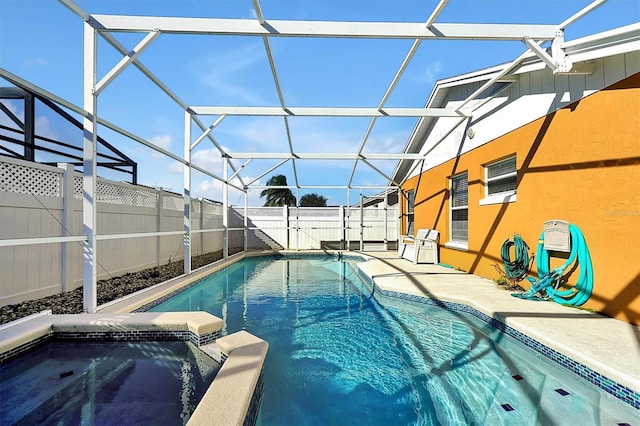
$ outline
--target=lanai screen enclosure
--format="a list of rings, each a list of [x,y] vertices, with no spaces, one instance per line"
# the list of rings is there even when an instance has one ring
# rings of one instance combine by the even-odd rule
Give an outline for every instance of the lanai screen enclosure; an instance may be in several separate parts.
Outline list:
[[[245,193],[245,209],[248,191],[267,189],[258,182],[263,177],[288,167],[294,179],[288,187],[296,190],[328,188],[346,190],[348,205],[351,191],[377,191],[381,193],[396,191],[402,183],[393,179],[393,167],[419,167],[424,154],[408,153],[403,143],[377,153],[369,143],[375,126],[387,118],[408,118],[417,121],[425,117],[456,118],[449,133],[443,134],[439,144],[455,129],[465,128],[480,105],[469,106],[470,102],[496,85],[511,82],[510,73],[530,57],[538,57],[555,73],[580,73],[568,60],[563,49],[565,29],[606,2],[602,0],[585,3],[571,15],[556,24],[505,24],[457,22],[449,23],[439,22],[439,18],[448,6],[449,0],[440,0],[432,10],[425,10],[425,20],[418,22],[310,21],[270,19],[263,11],[259,0],[253,0],[253,19],[106,15],[87,12],[71,0],[59,1],[84,21],[83,106],[79,107],[0,68],[0,74],[4,79],[48,98],[83,117],[84,140],[83,153],[83,235],[40,239],[44,242],[82,241],[84,258],[84,308],[88,313],[96,310],[96,243],[99,238],[96,229],[96,150],[99,126],[109,129],[169,157],[183,165],[184,231],[184,273],[191,273],[191,217],[192,171],[197,171],[222,183],[223,190],[225,242],[229,226],[228,209],[230,187]],[[277,95],[278,105],[190,105],[185,102],[149,68],[142,63],[142,53],[160,37],[176,37],[186,35],[200,35],[208,37],[253,37],[261,40],[268,62],[269,78]],[[300,105],[288,99],[273,45],[278,38],[294,38],[304,42],[311,40],[403,40],[411,43],[402,60],[394,64],[379,64],[392,70],[386,89],[378,94],[379,101],[374,105],[330,105],[324,106]],[[423,41],[500,41],[521,43],[522,53],[503,65],[502,71],[484,80],[482,85],[455,109],[388,105],[394,91]],[[134,67],[185,111],[180,120],[184,121],[183,155],[179,156],[102,118],[100,114],[100,97],[127,67]],[[321,145],[312,150],[297,143],[290,123],[304,116],[368,120],[368,124],[351,152],[326,152]],[[283,150],[271,152],[253,152],[235,151],[216,136],[216,129],[223,121],[238,117],[280,117],[284,137]],[[350,162],[350,172],[342,185],[323,185],[308,178],[313,175],[313,164],[324,161]],[[194,164],[193,153],[201,143],[211,144],[222,163],[221,170],[211,170]],[[99,37],[113,47],[122,58],[103,75],[98,73]],[[367,185],[356,181],[356,174],[363,169],[372,170],[387,183],[383,185]],[[135,33],[144,35],[135,46],[125,46],[115,37],[116,33]],[[244,170],[252,161],[269,160],[272,165],[248,177]],[[226,241],[223,255],[228,254]],[[429,93],[426,86],[420,92]]]

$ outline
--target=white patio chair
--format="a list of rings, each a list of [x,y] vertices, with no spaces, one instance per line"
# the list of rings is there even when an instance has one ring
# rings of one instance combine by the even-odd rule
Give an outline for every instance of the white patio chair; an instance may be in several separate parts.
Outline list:
[[[400,235],[398,243],[398,257],[406,259],[416,264],[423,263],[439,264],[438,253],[438,247],[439,233],[437,230],[425,229],[419,229],[415,237]]]

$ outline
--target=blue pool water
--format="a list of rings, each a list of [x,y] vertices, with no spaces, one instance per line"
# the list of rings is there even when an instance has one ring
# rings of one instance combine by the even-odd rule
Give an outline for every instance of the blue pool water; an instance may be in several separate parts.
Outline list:
[[[268,341],[270,345],[264,369],[264,396],[259,421],[261,425],[398,425],[413,424],[434,425],[507,424],[511,425],[560,424],[636,424],[638,411],[528,349],[518,342],[472,316],[430,305],[387,297],[373,298],[371,285],[359,277],[355,259],[340,259],[330,256],[248,258],[221,271],[152,309],[158,311],[204,310],[224,319],[223,334],[244,329]]]
[[[132,343],[51,341],[24,355],[0,366],[0,425],[47,425],[159,425],[163,424],[178,425],[185,424],[219,369],[219,364],[191,344],[183,342],[140,342]]]

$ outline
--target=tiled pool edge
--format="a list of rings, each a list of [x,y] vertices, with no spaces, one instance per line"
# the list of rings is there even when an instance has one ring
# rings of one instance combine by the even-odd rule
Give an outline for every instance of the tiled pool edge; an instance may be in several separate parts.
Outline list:
[[[560,365],[599,388],[637,409],[640,409],[640,393],[633,390],[609,378],[549,347],[506,324],[494,318],[489,316],[466,304],[444,301],[428,297],[382,289],[367,275],[360,274],[365,278],[376,288],[373,292],[374,298],[378,294],[385,296],[404,299],[426,304],[440,306],[455,311],[468,313],[497,329],[537,352],[553,362]]]

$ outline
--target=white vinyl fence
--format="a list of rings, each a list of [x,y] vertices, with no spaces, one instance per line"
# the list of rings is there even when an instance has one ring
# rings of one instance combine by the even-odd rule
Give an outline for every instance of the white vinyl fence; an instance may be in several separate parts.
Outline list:
[[[286,248],[294,250],[322,249],[345,250],[391,250],[397,241],[397,209],[393,207],[381,206],[368,207],[362,210],[358,207],[260,207],[247,209],[247,225],[248,229],[247,248],[251,250],[262,249],[281,249]],[[233,208],[230,225],[233,228],[241,228],[244,220],[244,209]]]
[[[183,258],[183,196],[157,189],[98,179],[97,184],[97,241],[98,280],[164,264]],[[82,236],[82,175],[71,170],[3,157],[0,163],[0,240],[52,237]],[[76,289],[82,285],[83,269],[81,241],[73,242],[20,245],[0,247],[0,306]],[[222,205],[204,200],[192,200],[192,256],[221,250],[223,238]],[[118,238],[122,234],[172,231],[173,235]]]
[[[81,286],[83,277],[82,246],[82,175],[73,171],[71,166],[54,167],[0,156],[0,242],[5,241],[0,247],[0,306],[37,298],[72,290]],[[183,199],[181,195],[149,187],[98,179],[96,191],[97,205],[97,244],[98,280],[156,266],[183,259]],[[397,239],[397,210],[380,204],[362,210],[358,207],[297,208],[293,207],[254,207],[246,209],[247,250],[312,249],[390,250]],[[191,203],[192,256],[223,250],[224,241],[223,208],[221,204],[199,199]],[[245,208],[230,207],[229,212],[229,248],[234,252],[245,247]],[[19,240],[48,237],[72,237],[70,242],[32,242],[25,244]],[[134,234],[169,232],[172,235],[130,236]]]

